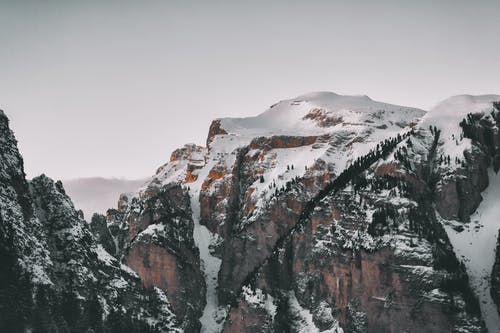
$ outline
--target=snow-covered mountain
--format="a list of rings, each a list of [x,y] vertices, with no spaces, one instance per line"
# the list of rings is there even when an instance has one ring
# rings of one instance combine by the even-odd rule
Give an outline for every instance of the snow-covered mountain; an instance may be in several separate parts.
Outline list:
[[[165,293],[172,316],[169,327],[192,332],[413,332],[500,332],[498,309],[500,302],[500,257],[495,251],[499,226],[495,202],[499,190],[496,173],[500,166],[500,95],[450,97],[429,111],[377,102],[366,96],[344,96],[326,92],[317,92],[278,102],[258,116],[245,118],[223,118],[214,120],[209,129],[206,147],[189,144],[173,152],[169,161],[158,169],[155,175],[132,193],[121,194],[116,209],[109,209],[106,216],[95,215],[89,226],[102,251],[137,273],[146,289],[157,288]]]

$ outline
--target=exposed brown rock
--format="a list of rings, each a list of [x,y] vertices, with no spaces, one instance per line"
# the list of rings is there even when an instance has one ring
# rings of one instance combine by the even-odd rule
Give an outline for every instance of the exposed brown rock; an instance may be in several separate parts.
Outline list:
[[[180,284],[181,273],[177,269],[177,260],[175,256],[170,253],[164,248],[153,244],[149,244],[145,242],[138,242],[132,246],[126,259],[126,264],[139,274],[145,287],[151,287],[155,286],[166,291],[170,300],[175,310],[179,307],[181,292]]]
[[[185,182],[187,183],[191,183],[196,181],[198,177],[198,175],[195,175],[193,174],[191,169],[189,167],[186,172]]]
[[[397,163],[385,163],[378,166],[375,171],[375,176],[380,177],[384,175],[388,175],[394,177],[398,177],[399,175],[398,173],[399,167]]]
[[[260,137],[253,140],[252,141],[249,146],[249,149],[257,149],[266,150],[278,148],[295,148],[308,145],[314,144],[317,140],[319,136],[274,136],[270,137]]]
[[[224,324],[223,333],[240,333],[269,332],[273,332],[272,327],[269,327],[272,322],[265,310],[255,308],[249,305],[245,300],[241,300],[236,306],[232,308]]]
[[[328,114],[324,109],[318,108],[313,108],[308,114],[303,117],[303,119],[309,119],[315,121],[318,126],[323,127],[331,127],[336,125],[342,123],[343,120],[342,117],[337,116],[333,115],[328,115]]]

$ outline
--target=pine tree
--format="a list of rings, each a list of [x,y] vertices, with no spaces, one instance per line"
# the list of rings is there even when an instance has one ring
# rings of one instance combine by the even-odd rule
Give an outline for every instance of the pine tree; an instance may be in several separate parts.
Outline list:
[[[93,329],[97,333],[103,332],[102,309],[96,294],[92,294],[86,304],[85,309],[85,317],[87,318],[89,327]]]

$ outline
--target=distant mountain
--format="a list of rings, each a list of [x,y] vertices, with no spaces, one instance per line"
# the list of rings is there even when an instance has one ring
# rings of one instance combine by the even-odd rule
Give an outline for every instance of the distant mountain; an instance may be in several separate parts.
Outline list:
[[[106,210],[111,207],[116,207],[117,199],[121,193],[126,193],[135,191],[140,186],[147,181],[147,179],[131,180],[116,178],[90,177],[92,178],[82,178],[63,181],[65,189],[68,194],[72,199],[76,209],[81,209],[84,213],[85,219],[89,221],[94,213],[106,213]]]

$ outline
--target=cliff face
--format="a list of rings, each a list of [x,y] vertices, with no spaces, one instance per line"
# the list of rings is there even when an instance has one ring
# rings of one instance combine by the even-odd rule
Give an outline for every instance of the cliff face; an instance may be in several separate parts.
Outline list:
[[[129,239],[123,255],[123,261],[138,273],[146,287],[157,287],[166,291],[175,314],[183,320],[185,331],[191,331],[199,329],[198,318],[204,305],[205,286],[200,267],[199,253],[193,238],[193,221],[191,215],[189,196],[179,185],[168,184],[154,191],[150,191],[146,197],[132,200],[131,204],[125,211],[125,216],[127,220]]]
[[[142,287],[167,296],[172,326],[191,332],[480,332],[500,327],[500,319],[497,315],[499,258],[493,268],[495,241],[483,237],[499,226],[483,218],[492,215],[490,189],[498,187],[494,172],[499,168],[500,150],[498,96],[457,96],[445,101],[429,112],[377,102],[365,96],[342,96],[331,93],[313,93],[277,103],[257,117],[217,119],[210,127],[206,148],[189,144],[173,152],[168,163],[160,167],[149,183],[133,194],[120,196],[117,209],[110,209],[106,217],[95,215],[90,226],[92,233],[84,248],[96,246],[112,261],[134,270]],[[20,205],[18,216],[36,214],[38,207],[53,207],[40,201],[30,203],[31,198],[50,198],[51,194],[35,189],[47,187],[23,184],[23,175],[14,168],[4,179],[18,179],[10,194]],[[57,248],[60,240],[39,244],[40,254],[68,260]],[[488,260],[477,260],[473,250],[483,251]],[[74,221],[81,219],[75,211]]]

